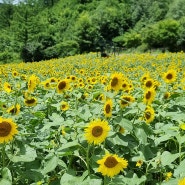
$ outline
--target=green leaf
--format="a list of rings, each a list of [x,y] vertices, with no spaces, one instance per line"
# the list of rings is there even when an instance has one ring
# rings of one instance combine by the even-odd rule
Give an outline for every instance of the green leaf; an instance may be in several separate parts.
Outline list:
[[[179,153],[175,154],[171,154],[170,152],[166,151],[164,151],[161,156],[161,162],[163,166],[169,165],[175,160],[179,157]]]
[[[154,141],[156,145],[159,145],[161,142],[169,140],[171,137],[171,135],[166,134],[160,137],[155,139],[155,141]]]
[[[121,117],[117,117],[116,119],[115,117],[115,123],[119,124],[121,126],[125,129],[131,132],[132,132],[133,129],[132,122],[126,119]]]
[[[177,166],[177,167],[174,171],[173,176],[176,177],[181,177],[185,176],[185,172],[184,168],[185,164],[185,159],[182,161],[181,162],[179,166]]]
[[[49,172],[53,171],[56,167],[58,164],[58,157],[54,155],[50,160],[45,163],[44,168],[42,172],[43,174],[47,174]]]
[[[12,178],[10,170],[6,167],[2,169],[2,173],[1,176],[2,174],[2,179],[0,179],[0,185],[12,185]]]
[[[19,151],[15,154],[7,153],[9,154],[7,154],[9,158],[12,162],[29,162],[34,161],[37,156],[36,151],[36,150],[32,148],[27,145],[23,145],[21,149],[20,147],[20,151]]]

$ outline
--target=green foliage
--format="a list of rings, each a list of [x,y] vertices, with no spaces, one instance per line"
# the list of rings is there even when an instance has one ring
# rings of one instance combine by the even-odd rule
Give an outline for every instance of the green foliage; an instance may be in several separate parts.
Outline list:
[[[155,48],[160,47],[169,49],[171,51],[176,51],[177,47],[177,44],[176,44],[178,37],[178,31],[180,27],[180,25],[178,21],[172,20],[162,20],[164,21],[159,21],[159,22],[151,26],[147,27],[144,31],[144,42],[148,44],[151,48],[153,47]]]
[[[171,51],[178,51],[184,49],[184,26],[182,25],[185,8],[183,0],[177,0],[173,1],[167,0],[140,0],[136,1],[132,0],[74,0],[68,1],[48,0],[44,1],[38,0],[29,0],[25,2],[23,1],[15,5],[10,0],[4,0],[2,4],[0,4],[0,41],[3,37],[6,42],[11,42],[5,45],[10,47],[7,51],[15,53],[15,56],[25,56],[20,53],[29,45],[37,45],[36,43],[42,44],[38,49],[36,46],[35,50],[39,50],[39,53],[42,53],[42,57],[38,57],[39,60],[66,56],[75,54],[95,51],[97,47],[97,41],[101,38],[105,39],[105,43],[111,43],[113,39],[120,46],[124,45],[127,48],[134,48],[142,44],[150,48],[167,47]],[[5,50],[4,41],[0,43],[0,51],[4,52]],[[36,57],[28,57],[27,61],[35,59]],[[180,25],[180,30],[178,26],[173,19],[175,19]],[[173,26],[177,31],[171,30]],[[71,40],[74,44],[67,42]],[[143,38],[143,30],[145,34]],[[71,47],[73,51],[69,51]],[[0,60],[4,60],[2,56]],[[63,51],[61,53],[61,47]],[[15,59],[13,54],[13,59]]]

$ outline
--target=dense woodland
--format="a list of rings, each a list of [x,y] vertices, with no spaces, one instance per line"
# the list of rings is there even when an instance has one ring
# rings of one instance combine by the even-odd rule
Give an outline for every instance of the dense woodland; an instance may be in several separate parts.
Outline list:
[[[29,61],[38,61],[78,54],[103,50],[108,48],[111,49],[121,48],[125,50],[132,48],[142,52],[148,51],[154,49],[160,49],[175,52],[185,50],[185,5],[184,0],[96,0],[24,0],[18,3],[11,0],[4,0],[0,5],[0,61],[6,63],[18,60]]]

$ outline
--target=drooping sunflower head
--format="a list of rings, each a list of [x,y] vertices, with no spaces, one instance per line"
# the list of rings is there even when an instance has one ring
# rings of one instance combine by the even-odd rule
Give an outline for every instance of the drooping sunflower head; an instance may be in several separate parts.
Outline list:
[[[107,117],[111,117],[112,115],[112,109],[113,103],[112,99],[109,99],[105,102],[103,112],[104,110],[104,115]]]
[[[98,172],[101,172],[103,176],[107,176],[112,178],[114,176],[120,173],[120,171],[123,171],[126,167],[127,169],[128,164],[128,161],[123,158],[118,157],[116,154],[111,154],[107,153],[103,158],[97,161],[97,162],[99,165]]]
[[[66,102],[62,101],[61,104],[60,109],[64,111],[68,110],[69,108],[69,104]]]
[[[122,88],[122,84],[124,79],[123,74],[119,73],[115,73],[111,75],[111,78],[109,86],[110,86],[110,89],[117,91],[118,91]]]
[[[18,133],[17,126],[11,119],[5,119],[1,117],[0,118],[0,143],[6,143],[12,140],[14,135]]]
[[[141,159],[137,161],[136,166],[136,167],[140,167],[139,168],[142,166],[143,162],[143,159],[142,161]]]
[[[155,117],[155,113],[153,108],[151,107],[147,106],[144,113],[144,119],[148,125],[150,123],[153,121]]]
[[[88,142],[92,144],[92,143],[96,145],[101,143],[105,140],[108,135],[109,129],[110,131],[110,125],[109,127],[108,122],[100,119],[96,119],[96,120],[91,121],[85,130],[85,137]]]
[[[163,74],[163,78],[166,83],[171,83],[175,81],[176,80],[177,72],[173,69],[168,70],[167,72]]]
[[[156,93],[154,88],[151,88],[147,89],[144,93],[144,100],[143,98],[144,103],[149,104],[151,104],[153,101],[155,97]]]
[[[121,97],[120,104],[121,108],[123,108],[127,106],[131,103],[135,101],[135,98],[133,96],[129,95],[124,95],[122,96]]]
[[[34,97],[26,97],[26,99],[24,101],[25,105],[30,107],[31,106],[35,106],[37,103],[37,99]]]
[[[15,104],[17,105],[14,105],[7,109],[8,114],[9,113],[18,115],[20,111],[20,104]]]
[[[60,80],[57,85],[57,92],[60,93],[61,93],[69,89],[70,87],[70,83],[68,79],[62,79],[64,80]]]

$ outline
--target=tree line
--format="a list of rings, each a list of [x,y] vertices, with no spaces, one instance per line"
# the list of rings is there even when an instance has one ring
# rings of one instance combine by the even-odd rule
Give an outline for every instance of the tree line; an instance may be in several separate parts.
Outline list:
[[[5,63],[17,60],[22,60],[26,62],[31,61],[37,61],[68,56],[78,54],[96,51],[99,51],[107,46],[124,48],[126,50],[130,48],[135,48],[143,52],[153,49],[159,48],[173,52],[185,50],[185,5],[184,0],[132,0],[43,0],[24,0],[17,2],[10,0],[4,0],[0,5],[0,61]]]

